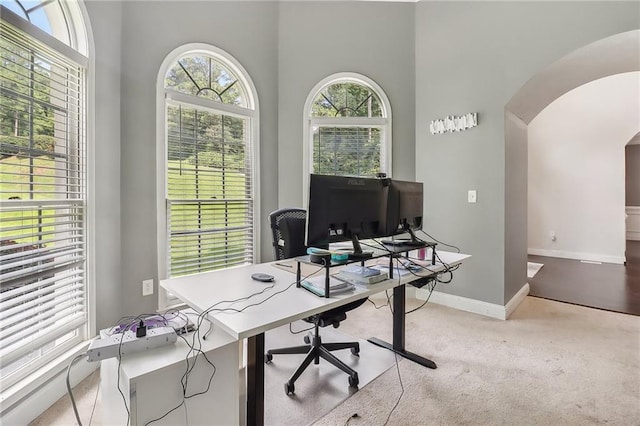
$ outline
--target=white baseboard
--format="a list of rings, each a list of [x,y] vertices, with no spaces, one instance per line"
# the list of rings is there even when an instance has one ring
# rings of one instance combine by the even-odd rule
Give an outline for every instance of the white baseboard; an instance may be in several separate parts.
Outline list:
[[[624,256],[614,256],[599,254],[575,252],[542,249],[528,248],[528,254],[533,255],[551,257],[568,259],[579,260],[583,260],[607,263],[624,264],[625,260]]]
[[[626,215],[627,215],[625,224],[626,226],[626,239],[636,241],[640,240],[640,206],[626,206],[625,209]]]
[[[499,305],[455,295],[434,291],[429,301],[435,303],[445,306],[502,320],[506,320],[529,293],[529,284],[525,283],[522,287],[505,306]],[[429,291],[425,289],[416,289],[416,299],[426,300]]]
[[[505,319],[508,319],[515,310],[519,305],[526,297],[530,292],[530,287],[528,283],[525,283],[521,289],[517,292],[505,306]]]

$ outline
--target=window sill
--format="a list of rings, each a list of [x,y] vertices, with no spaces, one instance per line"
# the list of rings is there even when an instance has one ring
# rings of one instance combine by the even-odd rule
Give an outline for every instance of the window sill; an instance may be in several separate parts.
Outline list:
[[[0,414],[4,423],[11,424],[26,424],[34,419],[66,393],[65,372],[69,364],[74,357],[87,351],[89,345],[91,341],[87,340],[77,345],[53,360],[19,382],[5,389],[0,393]],[[81,371],[72,372],[72,385],[77,384],[97,368],[100,363],[90,363],[86,362],[76,364],[76,368]]]

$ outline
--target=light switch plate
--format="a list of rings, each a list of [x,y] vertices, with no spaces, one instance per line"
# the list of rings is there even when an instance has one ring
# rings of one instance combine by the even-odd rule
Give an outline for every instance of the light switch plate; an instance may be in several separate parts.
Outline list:
[[[477,194],[476,190],[469,190],[468,193],[468,203],[476,203],[477,201]]]

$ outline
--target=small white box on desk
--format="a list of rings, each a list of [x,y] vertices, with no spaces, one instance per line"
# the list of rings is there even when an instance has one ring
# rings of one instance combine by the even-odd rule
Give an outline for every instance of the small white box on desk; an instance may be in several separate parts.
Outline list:
[[[175,344],[123,356],[120,365],[120,388],[125,397],[124,399],[118,390],[118,358],[112,358],[101,361],[101,391],[103,411],[103,423],[110,425],[125,425],[127,421],[127,410],[124,404],[125,399],[130,411],[130,425],[143,425],[164,415],[183,401],[183,392],[181,380],[187,369],[187,358],[192,366],[197,355],[197,361],[188,378],[187,385],[187,395],[203,392],[208,388],[213,368],[202,355],[190,350],[189,345],[179,336]],[[239,342],[216,326],[204,341],[195,340],[196,347],[201,344],[200,349],[215,366],[215,372],[207,393],[184,400],[185,405],[168,414],[161,420],[154,422],[153,425],[176,425],[189,424],[225,425],[239,424],[239,395],[240,391],[238,377],[239,355]],[[191,344],[194,332],[183,335]]]

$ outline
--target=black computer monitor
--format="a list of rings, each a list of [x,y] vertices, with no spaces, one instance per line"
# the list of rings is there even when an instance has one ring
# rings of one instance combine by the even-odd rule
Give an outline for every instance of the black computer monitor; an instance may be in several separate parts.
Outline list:
[[[391,179],[388,190],[387,211],[386,234],[390,236],[406,233],[410,233],[411,239],[400,240],[396,239],[392,241],[398,244],[409,245],[422,245],[423,243],[416,238],[414,231],[422,229],[423,217],[423,186],[422,182],[401,181]],[[388,243],[387,239],[384,243]]]
[[[307,218],[307,227],[306,244],[310,247],[327,248],[329,243],[347,241],[352,241],[353,247],[353,257],[366,257],[368,253],[363,253],[358,239],[376,238],[384,236],[386,231],[386,188],[388,180],[382,179],[311,174],[310,179],[309,200]]]

